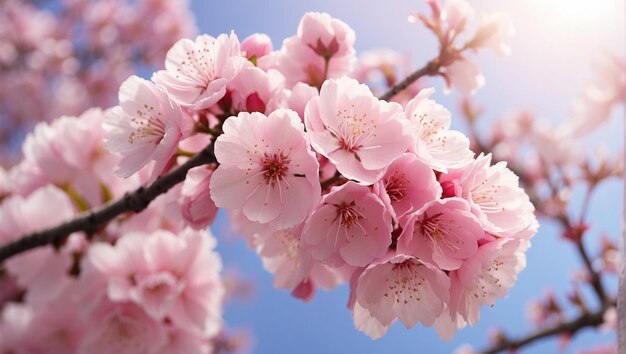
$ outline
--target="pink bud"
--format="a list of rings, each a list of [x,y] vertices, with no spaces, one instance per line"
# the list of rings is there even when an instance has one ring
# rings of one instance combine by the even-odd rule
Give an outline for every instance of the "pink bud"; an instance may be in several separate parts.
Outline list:
[[[255,33],[245,38],[241,44],[241,50],[244,56],[249,59],[253,58],[258,59],[269,54],[273,50],[272,43],[270,37],[265,34],[259,33]]]
[[[251,94],[246,98],[246,110],[249,112],[261,112],[261,113],[265,112],[266,106],[266,105],[260,97],[258,93],[256,92],[255,92]]]

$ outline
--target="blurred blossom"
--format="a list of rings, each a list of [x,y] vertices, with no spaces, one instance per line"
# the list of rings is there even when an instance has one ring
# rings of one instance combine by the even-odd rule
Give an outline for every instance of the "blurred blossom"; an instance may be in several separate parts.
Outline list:
[[[192,35],[195,31],[195,24],[187,0],[166,1],[160,0],[142,0],[138,1],[122,0],[84,1],[67,0],[56,6],[46,6],[23,0],[8,0],[0,3],[0,122],[0,154],[5,162],[15,159],[15,132],[27,131],[38,121],[48,121],[61,115],[76,115],[90,107],[107,108],[115,103],[118,85],[134,71],[153,66],[161,66],[166,52],[179,37]]]
[[[575,137],[579,137],[588,133],[598,127],[609,119],[614,108],[618,105],[623,104],[626,99],[626,62],[624,58],[617,56],[610,52],[606,51],[596,55],[593,62],[593,66],[595,70],[595,75],[583,92],[576,100],[572,106],[571,113],[571,119],[560,127],[564,135],[569,135]]]
[[[535,326],[540,327],[553,323],[560,319],[562,315],[562,309],[551,290],[547,290],[543,298],[533,300],[527,304],[527,313],[529,321]]]
[[[514,29],[509,18],[503,14],[494,14],[478,13],[466,0],[427,0],[431,10],[430,16],[418,12],[412,13],[409,17],[409,22],[421,22],[438,37],[440,54],[435,62],[438,66],[436,75],[440,75],[446,80],[447,93],[453,88],[459,91],[464,96],[472,95],[485,84],[485,79],[478,66],[470,55],[464,52],[469,49],[476,51],[487,48],[501,56],[510,55],[511,51],[507,41],[514,35]],[[477,30],[471,37],[466,33],[469,28],[475,25],[477,17],[481,18],[476,25]]]

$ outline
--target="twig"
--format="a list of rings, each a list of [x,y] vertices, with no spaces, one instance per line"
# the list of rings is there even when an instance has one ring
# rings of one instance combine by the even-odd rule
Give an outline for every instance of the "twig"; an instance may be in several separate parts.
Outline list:
[[[75,232],[84,231],[89,234],[94,232],[98,227],[107,223],[116,217],[126,212],[141,212],[155,199],[160,195],[165,193],[174,186],[184,180],[188,171],[193,167],[216,162],[214,153],[213,142],[182,165],[158,179],[148,187],[141,187],[132,192],[127,193],[121,198],[94,209],[82,213],[73,219],[57,226],[24,235],[11,242],[0,247],[0,263],[10,257],[25,251],[50,244],[58,244],[62,239]]]
[[[427,63],[425,66],[415,71],[405,78],[405,79],[391,87],[386,93],[379,97],[380,100],[388,101],[396,95],[405,89],[420,78],[424,76],[428,76],[437,75],[441,66],[442,61],[438,58],[435,58]]]
[[[523,337],[516,339],[511,339],[505,338],[501,340],[495,345],[478,353],[480,354],[495,354],[507,350],[514,350],[520,348],[540,339],[560,334],[567,334],[572,335],[584,328],[589,327],[597,327],[604,322],[603,318],[604,314],[611,304],[603,306],[600,310],[591,313],[587,312],[582,313],[577,317],[566,322],[562,322],[546,328],[542,329]]]

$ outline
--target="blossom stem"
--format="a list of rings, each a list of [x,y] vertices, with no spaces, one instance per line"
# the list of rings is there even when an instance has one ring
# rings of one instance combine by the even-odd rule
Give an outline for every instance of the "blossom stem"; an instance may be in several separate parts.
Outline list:
[[[396,95],[405,89],[420,78],[426,76],[434,76],[439,74],[439,70],[441,66],[441,61],[439,57],[430,61],[423,67],[415,71],[405,78],[405,79],[391,87],[386,93],[379,97],[380,100],[388,101]]]
[[[57,226],[23,235],[10,242],[0,246],[0,262],[25,251],[50,244],[58,244],[71,233],[84,231],[89,236],[100,226],[109,222],[118,216],[127,212],[133,212],[138,213],[145,209],[150,203],[160,195],[165,193],[171,188],[184,180],[189,170],[194,167],[211,163],[217,163],[214,153],[214,145],[210,144],[179,167],[160,177],[151,186],[143,186],[132,192],[126,193],[123,197],[109,202],[100,207],[83,212],[71,220]]]
[[[176,151],[176,156],[192,157],[195,156],[195,153],[185,150],[178,148]]]
[[[332,186],[337,182],[341,180],[342,178],[341,174],[338,171],[337,173],[328,179],[324,181],[321,182],[321,188],[324,189],[328,188]]]

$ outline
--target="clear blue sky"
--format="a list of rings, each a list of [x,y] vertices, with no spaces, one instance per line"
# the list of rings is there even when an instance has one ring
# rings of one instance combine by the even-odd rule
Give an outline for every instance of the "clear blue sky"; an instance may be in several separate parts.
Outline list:
[[[450,353],[463,342],[483,348],[487,342],[489,329],[498,325],[512,335],[520,335],[531,329],[526,318],[525,306],[529,297],[541,295],[545,289],[552,288],[562,297],[568,287],[571,271],[580,264],[572,247],[561,240],[554,226],[544,222],[528,254],[528,265],[507,299],[499,301],[494,308],[484,308],[478,326],[460,331],[451,343],[441,340],[431,328],[416,327],[409,331],[398,323],[380,340],[374,342],[354,328],[347,306],[348,288],[344,286],[330,293],[319,292],[311,303],[304,303],[289,296],[286,291],[273,288],[271,275],[264,271],[258,258],[242,241],[226,241],[229,230],[223,214],[212,229],[221,241],[219,248],[227,266],[237,268],[245,277],[253,279],[256,289],[254,298],[248,303],[233,303],[226,309],[226,320],[229,326],[249,329],[254,335],[253,352],[270,354],[291,353]],[[494,119],[513,108],[532,108],[540,117],[556,122],[566,119],[572,101],[582,90],[592,75],[590,63],[593,53],[606,48],[624,56],[624,3],[618,0],[587,1],[564,0],[486,1],[472,2],[481,10],[508,12],[516,26],[517,34],[512,41],[513,56],[502,60],[489,53],[479,54],[478,61],[487,79],[487,85],[475,97],[487,109],[485,127]],[[424,28],[406,21],[407,15],[412,11],[426,8],[422,1],[327,0],[321,1],[221,1],[194,0],[192,5],[200,32],[216,35],[234,30],[241,39],[254,32],[265,32],[273,39],[275,48],[280,47],[283,39],[295,33],[299,19],[305,11],[325,11],[349,24],[357,34],[356,51],[385,47],[410,53],[416,66],[422,64],[436,53],[436,42]],[[620,226],[622,185],[614,181],[602,186],[594,196],[594,205],[590,215],[594,222],[590,244],[595,245],[600,230],[618,236]],[[618,111],[609,124],[586,143],[593,144],[602,139],[613,149],[623,147],[623,111]],[[585,331],[567,348],[566,353],[612,340],[614,336]],[[459,97],[442,95],[442,81],[434,78],[431,82],[438,90],[435,98],[456,113]],[[523,353],[557,353],[557,343],[552,340],[528,347]],[[452,124],[459,129],[463,128],[458,119]]]

